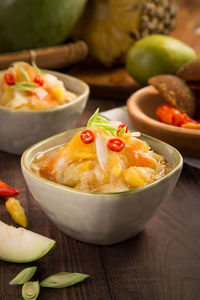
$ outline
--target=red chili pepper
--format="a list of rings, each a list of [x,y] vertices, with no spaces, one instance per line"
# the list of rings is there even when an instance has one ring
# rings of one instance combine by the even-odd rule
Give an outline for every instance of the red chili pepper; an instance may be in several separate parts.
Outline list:
[[[181,126],[183,124],[190,122],[191,120],[186,113],[178,113],[180,114],[176,114],[172,117],[173,121],[173,125],[177,126]]]
[[[168,104],[164,104],[160,106],[159,106],[156,111],[156,114],[158,118],[160,121],[168,124],[173,125],[173,118],[175,114],[179,114],[180,112],[176,109],[170,105]]]
[[[182,113],[177,109],[168,104],[164,104],[164,105],[159,106],[156,111],[156,114],[160,121],[168,124],[176,126],[180,126],[183,124],[190,122],[197,122],[189,117],[186,113]]]
[[[19,194],[19,190],[16,189],[8,185],[4,182],[1,179],[0,181],[0,197],[11,197],[15,196]]]
[[[83,143],[87,144],[91,143],[94,139],[94,137],[95,137],[93,132],[90,130],[86,130],[82,132],[81,135],[81,139],[83,142]]]
[[[126,128],[125,133],[129,132],[128,131],[128,125],[124,124],[122,124],[118,126],[117,130],[117,134],[118,136],[120,132],[121,130],[121,129],[125,127]]]
[[[40,75],[36,75],[34,78],[34,82],[40,85],[41,86],[45,85],[44,84],[44,80]]]
[[[115,152],[119,152],[123,150],[125,146],[125,144],[122,140],[115,138],[114,139],[110,139],[108,142],[107,146],[110,150]]]
[[[15,80],[14,75],[9,73],[5,73],[4,75],[4,79],[7,85],[15,85]]]

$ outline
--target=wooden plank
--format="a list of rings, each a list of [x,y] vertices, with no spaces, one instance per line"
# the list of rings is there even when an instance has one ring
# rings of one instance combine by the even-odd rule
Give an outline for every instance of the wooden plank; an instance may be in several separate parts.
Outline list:
[[[79,242],[68,237],[55,227],[44,214],[39,206],[27,190],[20,168],[20,156],[11,155],[0,151],[0,178],[20,190],[20,195],[17,197],[25,209],[29,223],[28,229],[57,240],[57,246],[51,253],[38,261],[24,265],[4,262],[0,260],[0,299],[11,300],[21,299],[21,287],[17,286],[8,286],[9,281],[21,270],[26,267],[35,265],[38,266],[38,271],[35,277],[39,281],[54,273],[63,271],[76,272],[83,272],[92,276],[88,280],[76,286],[66,289],[41,289],[40,299],[57,299],[62,300],[67,299],[71,300],[88,299],[110,299],[110,296],[98,247]],[[5,200],[1,198],[0,207],[0,219],[8,224],[16,225],[11,219],[4,205]]]
[[[136,237],[117,245],[101,248],[103,260],[111,292],[112,298],[116,300],[120,299],[149,300],[169,300],[174,299],[189,300],[195,300],[200,299],[200,266],[197,262],[200,258],[200,248],[199,239],[200,225],[199,218],[200,204],[199,199],[200,177],[200,171],[187,166],[185,166],[182,175],[172,196],[165,204],[162,209],[149,223],[144,231]]]

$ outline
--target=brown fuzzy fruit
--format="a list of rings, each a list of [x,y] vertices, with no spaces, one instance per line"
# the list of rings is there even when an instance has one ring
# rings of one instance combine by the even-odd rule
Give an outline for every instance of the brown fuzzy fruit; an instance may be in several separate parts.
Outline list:
[[[184,81],[176,76],[170,75],[158,75],[160,76],[155,76],[149,79],[149,84],[155,87],[166,101],[178,109],[183,113],[187,113],[190,117],[193,117],[196,111],[196,104],[194,95]]]
[[[200,57],[192,61],[186,63],[178,70],[177,75],[179,77],[187,82],[199,82],[199,86],[200,84]]]

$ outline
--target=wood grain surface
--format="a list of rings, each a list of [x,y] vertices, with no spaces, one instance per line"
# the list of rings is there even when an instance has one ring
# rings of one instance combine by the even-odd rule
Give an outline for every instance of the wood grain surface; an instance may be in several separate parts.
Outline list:
[[[45,300],[134,300],[200,300],[200,239],[200,203],[199,199],[200,183],[200,170],[184,165],[183,171],[173,194],[158,213],[149,223],[143,232],[128,241],[112,246],[99,246],[91,245],[74,240],[59,231],[48,219],[30,194],[25,184],[20,167],[20,156],[0,152],[0,178],[20,190],[19,198],[28,216],[29,229],[56,240],[58,245],[51,253],[38,261],[24,265],[0,261],[0,300],[15,300],[21,299],[21,286],[8,286],[9,281],[21,270],[28,266],[38,266],[38,270],[34,278],[40,280],[53,273],[62,271],[81,272],[92,275],[89,279],[84,282],[72,287],[63,289],[48,289],[42,288],[38,299]],[[99,106],[102,111],[116,106],[116,102],[94,99],[90,99],[83,115],[78,125],[84,125],[90,114]],[[0,202],[0,219],[9,224],[15,225],[5,208],[3,198]]]
[[[185,164],[182,173],[175,189],[171,197],[163,206],[154,218],[149,222],[144,231],[128,241],[112,246],[99,246],[91,245],[74,240],[62,233],[49,220],[29,193],[22,175],[20,165],[20,156],[11,155],[0,151],[0,178],[21,191],[18,197],[25,209],[29,221],[28,229],[57,240],[57,246],[51,253],[36,262],[24,265],[0,261],[0,300],[18,300],[22,299],[20,286],[9,286],[9,282],[19,271],[28,266],[38,266],[38,270],[33,280],[41,280],[53,273],[64,271],[85,273],[91,276],[88,280],[70,288],[60,289],[48,289],[42,288],[38,299],[45,300],[147,300],[200,300],[200,197],[200,171]],[[90,98],[78,125],[84,125],[89,116],[99,106],[101,111],[125,104],[126,95],[122,94],[122,100],[116,101],[112,99],[108,101],[104,99]],[[15,225],[5,208],[4,199],[0,199],[0,219],[9,224]],[[193,1],[184,0],[185,14],[189,13],[191,7],[199,8],[199,0]],[[194,38],[192,43],[199,43]],[[183,19],[183,26],[186,26]]]

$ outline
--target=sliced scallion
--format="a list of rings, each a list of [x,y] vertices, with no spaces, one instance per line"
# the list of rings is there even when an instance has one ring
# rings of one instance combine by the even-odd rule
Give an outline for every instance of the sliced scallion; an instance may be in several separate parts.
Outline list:
[[[25,80],[28,82],[30,82],[30,79],[27,73],[24,69],[20,68],[19,71],[21,75],[24,79]]]
[[[86,130],[92,123],[92,122],[96,121],[97,116],[98,118],[99,109],[98,107],[92,116],[91,116],[87,123]]]
[[[126,127],[122,127],[120,131],[118,132],[118,136],[120,136],[126,132]]]
[[[60,272],[62,273],[57,273],[48,277],[41,282],[40,285],[40,286],[44,287],[55,288],[63,288],[71,286],[80,282],[89,277],[89,275],[78,273]]]
[[[32,282],[29,281],[29,282],[24,283],[23,287],[22,288],[22,295],[25,300],[30,300],[28,299],[35,300],[39,297],[38,296],[40,291],[40,286],[38,281]]]
[[[38,74],[38,75],[42,76],[44,74],[38,67],[34,61],[33,60],[32,65],[33,67]]]
[[[114,127],[108,124],[99,123],[95,122],[91,123],[96,126],[106,130],[110,132],[112,135],[116,135],[116,133],[117,129]]]
[[[29,267],[24,269],[19,273],[17,274],[15,278],[12,279],[9,283],[9,285],[18,285],[23,284],[31,279],[35,273],[37,269],[37,267],[35,266],[31,267]]]

